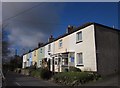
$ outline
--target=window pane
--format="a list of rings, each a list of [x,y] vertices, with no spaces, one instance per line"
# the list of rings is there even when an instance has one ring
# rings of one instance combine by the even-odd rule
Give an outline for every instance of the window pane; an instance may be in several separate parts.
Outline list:
[[[51,45],[49,43],[48,47],[48,51],[51,51]]]
[[[82,40],[82,32],[80,32],[79,35],[79,40]]]
[[[83,64],[83,60],[82,53],[78,53],[77,56],[78,62],[76,63],[80,64]]]
[[[62,40],[59,40],[59,47],[62,47]]]
[[[82,32],[78,32],[76,35],[76,40],[77,42],[82,40]]]
[[[41,48],[40,53],[42,53],[42,49]]]
[[[74,57],[71,57],[71,62],[74,62]]]

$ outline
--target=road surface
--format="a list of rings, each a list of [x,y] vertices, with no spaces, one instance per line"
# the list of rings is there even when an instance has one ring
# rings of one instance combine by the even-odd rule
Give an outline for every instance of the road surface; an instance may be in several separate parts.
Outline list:
[[[47,81],[32,77],[23,75],[13,72],[8,72],[6,75],[6,81],[5,85],[8,86],[58,86],[60,85]]]
[[[32,77],[23,75],[13,72],[8,72],[6,75],[6,84],[5,82],[6,86],[41,86],[45,87],[49,86],[47,87],[52,86],[60,86],[60,85],[53,83],[49,81],[42,80],[37,78]],[[92,87],[97,86],[118,86],[119,84],[118,79],[118,75],[112,75],[114,76],[109,76],[104,79],[94,82],[91,82],[86,84],[80,85],[83,86],[94,86]],[[61,86],[62,88],[62,85]]]

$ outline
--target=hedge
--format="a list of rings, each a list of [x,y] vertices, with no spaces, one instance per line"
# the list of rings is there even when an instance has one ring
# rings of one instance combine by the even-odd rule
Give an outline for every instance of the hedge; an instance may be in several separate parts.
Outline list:
[[[81,72],[81,69],[71,66],[69,67],[69,71],[74,72]]]
[[[51,72],[46,68],[40,68],[35,70],[33,69],[29,69],[30,71],[30,75],[34,77],[39,77],[43,79],[47,79],[51,78],[52,74],[52,72]]]
[[[66,85],[77,85],[80,84],[78,83],[83,84],[90,81],[95,80],[96,80],[97,77],[95,76],[98,76],[93,73],[89,72],[65,72],[63,73],[59,73],[53,76],[53,80],[58,83],[62,83]]]

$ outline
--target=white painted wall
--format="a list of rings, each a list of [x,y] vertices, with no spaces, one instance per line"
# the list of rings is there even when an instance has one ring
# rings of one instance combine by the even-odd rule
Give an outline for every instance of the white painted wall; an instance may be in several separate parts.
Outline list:
[[[48,45],[49,44],[45,45],[45,58],[47,58],[47,61],[49,57],[50,59],[50,55],[48,55]]]
[[[69,45],[68,50],[68,51],[72,52],[70,51],[75,51],[75,61],[75,65],[77,65],[77,61],[76,63],[77,59],[77,55],[76,54],[82,52],[83,54],[83,65],[84,65],[83,67],[79,66],[75,66],[82,69],[83,70],[88,70],[97,71],[96,62],[96,58],[95,43],[94,29],[94,25],[90,25],[90,26],[84,28],[73,33],[66,37],[70,37],[68,38],[69,40],[68,47]],[[76,33],[79,32],[82,31],[82,39],[84,41],[76,44]]]
[[[86,27],[75,32],[69,35],[62,38],[61,38],[63,41],[63,47],[61,48],[58,47],[59,41],[60,39],[56,41],[55,42],[55,53],[62,53],[66,52],[67,49],[67,52],[75,52],[75,67],[80,68],[82,70],[88,70],[97,71],[96,61],[96,57],[95,42],[94,29],[94,25],[89,25],[91,26]],[[76,54],[79,53],[82,52],[83,54],[83,65],[85,66],[76,66],[77,64],[77,58]],[[76,44],[76,33],[79,32],[82,31],[82,39],[84,41]]]
[[[86,27],[75,32],[69,35],[62,38],[60,38],[63,40],[63,44],[62,48],[60,48],[58,47],[59,43],[59,41],[60,39],[59,39],[54,42],[50,43],[51,45],[51,49],[50,53],[52,54],[63,53],[67,51],[68,52],[75,52],[75,67],[79,68],[83,70],[86,70],[97,71],[96,61],[96,57],[95,42],[94,29],[94,25],[89,25],[91,26]],[[77,58],[76,54],[79,53],[83,52],[81,53],[83,53],[83,65],[85,66],[80,67],[82,66],[76,66],[77,64]],[[83,41],[79,43],[76,44],[76,33],[79,32],[82,31],[82,39]],[[48,45],[50,44],[48,44],[44,46],[45,48],[45,58],[52,59],[50,56],[49,54],[48,56]],[[52,64],[51,66],[51,71],[52,69]],[[33,55],[35,54],[32,51]]]
[[[27,61],[26,56],[27,55],[23,55],[23,61],[22,68],[25,68],[26,67],[24,63],[25,62]]]
[[[48,44],[46,45],[45,46],[45,58],[47,58],[47,60],[50,59],[52,60],[52,57],[50,56],[54,54],[55,45],[54,47],[54,42]],[[48,48],[49,44],[51,44],[51,51],[49,53],[50,53],[52,54],[50,55],[48,54]],[[52,71],[52,63],[50,66],[50,70]]]

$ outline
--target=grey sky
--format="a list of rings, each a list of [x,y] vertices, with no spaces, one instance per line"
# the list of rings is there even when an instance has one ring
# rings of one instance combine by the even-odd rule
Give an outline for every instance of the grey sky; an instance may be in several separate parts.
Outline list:
[[[59,23],[59,15],[62,10],[64,7],[58,6],[59,8],[59,12],[57,7],[57,9],[52,6],[54,5],[48,6],[51,4],[45,3],[29,3],[31,2],[23,3],[12,3],[4,2],[2,8],[2,14],[3,22],[4,24],[8,24],[8,27],[6,29],[9,33],[8,38],[11,43],[12,43],[12,47],[19,46],[17,47],[29,49],[31,48],[35,48],[37,46],[38,42],[47,42],[48,38],[52,32],[56,29],[54,25],[51,25],[51,23]],[[23,11],[36,5],[38,5],[38,4],[40,5],[33,9],[29,11],[28,11],[23,14],[17,16],[11,19],[8,19],[9,18],[14,16],[19,13],[23,12]],[[7,18],[8,20],[6,20]]]

